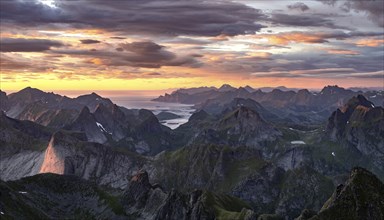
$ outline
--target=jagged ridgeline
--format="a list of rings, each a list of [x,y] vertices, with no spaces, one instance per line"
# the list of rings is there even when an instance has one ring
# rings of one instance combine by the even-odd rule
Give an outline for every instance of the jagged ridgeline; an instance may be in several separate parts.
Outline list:
[[[118,106],[108,99],[94,93],[73,98],[29,88],[10,94],[0,93],[0,193],[0,219],[296,219],[384,219],[384,213],[384,115],[382,91],[353,91],[334,86],[328,86],[318,92],[281,88],[257,90],[248,86],[236,88],[226,84],[219,88],[207,87],[178,90],[169,95],[161,96],[155,101],[194,104],[195,111],[186,123],[172,130],[158,121],[178,118],[176,114],[166,113],[155,114],[148,110]]]

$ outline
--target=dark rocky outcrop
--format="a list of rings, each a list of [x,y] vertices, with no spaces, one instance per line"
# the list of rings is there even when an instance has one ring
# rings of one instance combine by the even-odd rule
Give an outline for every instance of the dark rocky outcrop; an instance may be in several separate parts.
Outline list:
[[[304,210],[298,220],[306,220],[339,219],[362,220],[379,220],[384,218],[384,185],[377,177],[367,170],[363,168],[356,167],[352,169],[348,180],[343,184],[339,185],[333,194],[323,206],[319,213],[317,214],[309,210]]]
[[[9,101],[6,93],[0,90],[0,111],[4,111],[5,112],[9,110]]]
[[[355,151],[362,159],[362,166],[369,168],[381,176],[384,176],[384,139],[381,137],[384,137],[384,109],[381,107],[376,107],[373,103],[369,101],[362,95],[358,95],[349,100],[348,103],[341,108],[335,111],[328,120],[327,129],[326,127],[327,138],[340,143],[351,151]]]
[[[97,121],[95,117],[90,111],[88,107],[84,107],[75,121],[71,124],[65,127],[64,128],[64,129],[73,131],[82,132],[86,134],[87,138],[88,141],[92,142],[101,143],[101,144],[107,142],[107,138],[108,132],[109,131],[105,130],[104,126],[98,122]]]

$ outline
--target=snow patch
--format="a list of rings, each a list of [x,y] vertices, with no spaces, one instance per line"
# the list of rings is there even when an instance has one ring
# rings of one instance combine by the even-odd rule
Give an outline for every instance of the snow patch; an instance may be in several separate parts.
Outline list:
[[[374,108],[376,107],[372,104],[371,103],[372,108]]]
[[[371,96],[369,97],[371,98],[375,98],[377,96],[375,95]]]
[[[112,135],[112,133],[107,131],[103,126],[101,123],[97,122],[96,123],[96,124],[102,132],[104,132],[108,133]]]
[[[289,128],[289,130],[295,130],[293,128]]]
[[[0,212],[1,215],[4,215],[4,212]]]
[[[333,154],[331,155],[335,157],[336,155],[334,152],[330,153]]]
[[[300,140],[295,140],[297,141],[291,141],[291,144],[295,144],[299,145],[306,144],[304,141]]]
[[[19,194],[27,194],[27,192],[23,191],[18,191]]]

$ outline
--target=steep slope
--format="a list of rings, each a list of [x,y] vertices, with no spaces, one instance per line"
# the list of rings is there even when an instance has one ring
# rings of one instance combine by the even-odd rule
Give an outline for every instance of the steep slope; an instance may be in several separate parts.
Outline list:
[[[62,131],[56,132],[52,135],[53,131],[35,123],[28,121],[21,121],[10,118],[1,113],[0,118],[0,148],[1,152],[0,157],[0,178],[4,180],[14,180],[22,177],[34,175],[40,172],[51,172],[61,174],[73,174],[81,177],[85,179],[92,179],[98,183],[105,184],[116,187],[123,187],[128,183],[124,176],[129,175],[140,167],[147,163],[145,159],[139,155],[126,150],[122,151],[96,143],[87,142],[86,134],[69,131]]]
[[[26,176],[34,175],[38,172],[43,161],[43,155],[49,141],[52,131],[42,126],[29,121],[21,121],[7,117],[1,110],[0,112],[0,178],[4,180],[17,179]]]
[[[4,112],[8,111],[9,107],[9,101],[6,93],[0,90],[0,111],[4,111]]]
[[[123,177],[130,175],[146,163],[146,159],[138,155],[131,153],[127,153],[116,151],[100,144],[87,142],[80,138],[76,138],[72,135],[65,132],[58,132],[53,135],[45,152],[43,162],[39,171],[39,173],[69,174],[78,176],[84,179],[92,180],[101,185],[108,185],[114,187],[122,187],[126,185],[128,181]]]
[[[0,206],[1,218],[10,219],[27,219],[31,218],[44,219],[147,219],[159,220],[164,219],[235,219],[255,219],[255,215],[246,203],[236,198],[221,194],[197,190],[190,193],[183,193],[173,190],[169,192],[163,191],[159,185],[152,185],[149,181],[147,172],[139,172],[130,178],[130,182],[124,191],[116,190],[98,186],[92,182],[83,180],[71,175],[41,174],[16,181],[8,182],[0,182]]]
[[[380,176],[384,176],[384,139],[381,137],[384,137],[384,109],[381,107],[375,107],[373,103],[369,102],[364,96],[359,95],[349,100],[348,103],[341,108],[336,110],[329,118],[326,131],[328,136],[325,138],[330,138],[336,142],[340,143],[351,151],[355,151],[365,159],[365,167],[369,168]]]
[[[263,120],[259,114],[259,113],[248,107],[244,106],[236,106],[236,108],[232,110],[229,108],[221,114],[214,116],[209,114],[202,110],[193,114],[188,122],[175,130],[175,132],[182,137],[178,138],[183,140],[182,145],[189,144],[196,144],[207,143],[228,145],[237,146],[242,146],[244,145],[253,148],[258,148],[264,145],[268,142],[274,141],[281,136],[281,132],[271,125]]]
[[[33,121],[40,124],[57,128],[61,128],[73,122],[85,106],[89,108],[92,112],[96,110],[97,105],[102,103],[108,108],[112,109],[113,104],[109,99],[103,98],[94,93],[77,97],[72,99],[67,97],[52,93],[47,93],[34,88],[28,87],[18,92],[14,93],[8,95],[7,115],[14,118]]]
[[[227,113],[236,109],[242,106],[247,107],[259,113],[262,117],[264,119],[268,121],[275,121],[279,119],[279,117],[275,115],[266,109],[259,103],[250,98],[246,99],[242,98],[236,98],[232,99],[228,99],[227,101],[222,101],[215,99],[208,100],[200,105],[198,107],[199,110],[203,110],[210,114],[216,115],[223,114]]]
[[[138,218],[151,219],[229,219],[245,219],[250,218],[254,215],[249,206],[239,199],[229,196],[198,190],[185,194],[173,189],[169,192],[163,191],[160,185],[153,185],[149,183],[148,175],[145,171],[138,173],[132,177],[130,182],[123,195],[122,199],[126,212],[136,215]]]
[[[24,178],[20,180],[8,182],[0,182],[0,193],[1,191],[0,204],[1,218],[8,219],[77,219],[125,219],[130,218],[124,212],[121,205],[118,202],[117,196],[89,181],[83,180],[75,176],[50,174],[40,174],[35,176]]]
[[[114,104],[113,105],[112,101],[106,98],[104,98],[93,92],[93,93],[87,95],[83,95],[79,96],[78,97],[73,99],[73,101],[87,107],[93,112],[96,110],[97,106],[101,104],[105,106],[110,109],[111,109]]]
[[[64,129],[74,131],[80,132],[84,132],[86,135],[88,141],[93,142],[100,143],[102,144],[108,141],[107,136],[109,134],[107,130],[103,127],[103,125],[98,122],[97,121],[94,115],[89,111],[88,107],[84,107],[80,113],[75,121],[71,124],[64,127]]]
[[[286,171],[267,160],[264,160],[259,150],[242,147],[234,148],[233,147],[209,145],[197,145],[183,148],[173,152],[168,152],[158,155],[151,169],[151,178],[160,183],[164,188],[169,190],[174,188],[186,191],[198,188],[217,192],[226,193],[239,198],[250,204],[257,215],[265,213],[276,213],[280,216],[290,219],[299,215],[301,210],[306,207],[310,207],[316,210],[320,210],[321,206],[331,194],[334,186],[331,180],[307,165],[303,165]]]
[[[361,220],[365,219],[374,220],[379,220],[384,218],[384,185],[377,177],[367,170],[357,167],[351,170],[351,172],[348,180],[343,184],[339,185],[333,194],[323,206],[318,214],[305,210],[297,220],[305,220],[309,219],[313,220],[334,219],[338,219]]]

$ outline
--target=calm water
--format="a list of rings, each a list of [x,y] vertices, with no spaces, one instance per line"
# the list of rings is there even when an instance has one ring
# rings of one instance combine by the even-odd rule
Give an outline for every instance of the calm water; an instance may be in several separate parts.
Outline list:
[[[195,110],[193,109],[193,105],[182,104],[178,103],[173,103],[155,102],[150,100],[156,97],[142,96],[124,96],[120,97],[110,97],[111,100],[118,105],[125,107],[129,109],[146,109],[151,110],[155,115],[163,111],[173,113],[181,116],[181,118],[169,120],[161,121],[162,124],[171,128],[172,129],[176,128],[182,124],[186,123],[191,115]]]

